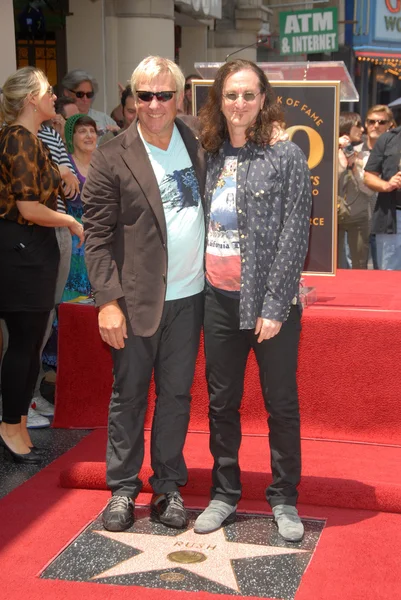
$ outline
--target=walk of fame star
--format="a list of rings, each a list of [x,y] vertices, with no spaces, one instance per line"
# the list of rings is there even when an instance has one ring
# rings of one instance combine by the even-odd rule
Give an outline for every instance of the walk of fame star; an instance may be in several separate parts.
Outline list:
[[[94,579],[178,568],[183,569],[227,587],[235,591],[240,592],[235,574],[232,567],[231,560],[282,555],[287,554],[305,553],[306,550],[232,542],[227,540],[223,529],[201,536],[191,529],[175,536],[152,535],[141,533],[133,533],[129,532],[117,533],[97,530],[93,532],[110,539],[125,544],[142,552],[123,562],[92,577]]]

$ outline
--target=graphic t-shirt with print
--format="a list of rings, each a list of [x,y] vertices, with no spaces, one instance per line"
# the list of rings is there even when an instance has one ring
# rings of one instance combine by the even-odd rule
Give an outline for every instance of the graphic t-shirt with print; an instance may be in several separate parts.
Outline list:
[[[203,254],[204,250],[204,216],[199,187],[195,171],[185,145],[175,125],[168,149],[163,150],[146,142],[140,132],[141,137],[146,149],[160,189],[167,229],[167,240],[168,262],[166,300],[173,300],[191,296],[201,292],[204,288]]]
[[[236,207],[236,183],[237,163],[239,148],[234,148],[227,141],[224,146],[225,159],[223,168],[212,196],[209,223],[207,235],[206,260],[206,278],[209,284],[216,289],[227,292],[239,298],[241,271],[239,238]]]

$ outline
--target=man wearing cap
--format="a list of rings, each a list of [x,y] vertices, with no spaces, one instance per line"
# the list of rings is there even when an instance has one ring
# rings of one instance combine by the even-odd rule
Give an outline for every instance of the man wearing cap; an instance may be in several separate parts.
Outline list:
[[[202,148],[189,128],[176,115],[184,90],[184,77],[175,62],[159,57],[148,57],[139,64],[132,75],[131,84],[136,103],[137,120],[125,131],[94,151],[83,194],[87,268],[96,304],[99,308],[99,328],[102,339],[111,347],[114,377],[109,413],[107,459],[107,482],[113,494],[103,513],[103,526],[110,531],[123,531],[132,525],[134,518],[134,501],[143,486],[139,476],[144,454],[144,425],[150,379],[154,370],[157,397],[152,427],[151,464],[153,471],[150,482],[154,492],[151,504],[152,517],[170,527],[181,528],[187,525],[187,516],[179,490],[188,481],[183,449],[189,420],[190,396],[203,314],[204,273],[203,268],[204,234],[203,196],[205,168]]]

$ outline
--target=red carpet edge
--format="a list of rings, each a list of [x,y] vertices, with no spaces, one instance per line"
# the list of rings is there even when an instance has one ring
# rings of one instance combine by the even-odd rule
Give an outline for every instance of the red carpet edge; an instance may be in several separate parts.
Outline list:
[[[397,447],[302,440],[303,474],[299,490],[299,500],[302,504],[401,513],[401,476],[399,466],[401,462],[401,448]],[[107,490],[104,461],[106,440],[106,432],[98,430],[86,438],[86,448],[79,460],[72,462],[60,472],[60,487],[93,490]],[[264,491],[272,477],[268,468],[269,460],[266,438],[244,436],[240,453],[243,491],[241,496],[245,500],[259,500],[264,498]],[[208,497],[211,484],[211,470],[212,462],[208,448],[208,435],[188,433],[185,449],[185,454],[188,467],[188,484],[181,490],[184,496],[191,495]],[[143,492],[150,493],[151,489],[148,480],[151,475],[148,444],[150,432],[146,432],[146,451],[144,465],[140,477],[144,484]]]
[[[94,597],[98,600],[130,600],[139,597],[143,600],[212,600],[217,596],[199,592],[182,592],[115,585],[101,585],[97,583],[41,579],[39,573],[77,534],[99,514],[109,498],[109,492],[95,490],[67,489],[58,486],[60,472],[78,461],[93,462],[104,450],[105,434],[101,437],[95,431],[74,448],[1,500],[0,557],[2,567],[1,600],[71,600]],[[401,515],[397,514],[301,505],[299,509],[302,517],[326,519],[326,525],[309,567],[303,578],[295,600],[384,600],[401,597],[401,565],[399,559],[399,548],[401,544]],[[259,501],[242,500],[239,509],[251,513],[271,514],[265,501],[262,497]],[[207,502],[207,498],[187,495],[186,500],[187,507],[202,508]],[[200,439],[192,439],[187,452],[189,464],[193,459],[193,442],[204,446]],[[150,494],[140,494],[138,504],[149,504]],[[245,447],[242,457],[245,464],[249,466],[249,448]],[[233,597],[222,595],[219,600],[229,600]]]

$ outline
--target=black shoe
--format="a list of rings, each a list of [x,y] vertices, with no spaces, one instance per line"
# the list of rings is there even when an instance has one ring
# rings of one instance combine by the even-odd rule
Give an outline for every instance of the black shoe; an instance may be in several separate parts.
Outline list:
[[[37,464],[42,461],[42,457],[33,450],[28,453],[24,454],[20,454],[16,453],[10,449],[3,439],[0,436],[0,444],[3,448],[5,455],[7,455],[9,459],[16,463],[21,464]]]
[[[177,490],[173,492],[169,492],[157,496],[153,496],[151,503],[151,515],[152,519],[160,522],[167,526],[180,529],[186,527],[188,523],[188,519],[181,495]]]
[[[47,449],[46,448],[38,447],[34,445],[30,447],[32,451],[33,451],[40,456],[42,456],[45,454],[46,454]]]
[[[102,514],[103,525],[106,530],[113,531],[124,531],[133,525],[134,521],[134,501],[130,498],[125,496],[113,495],[109,501],[105,509]]]

